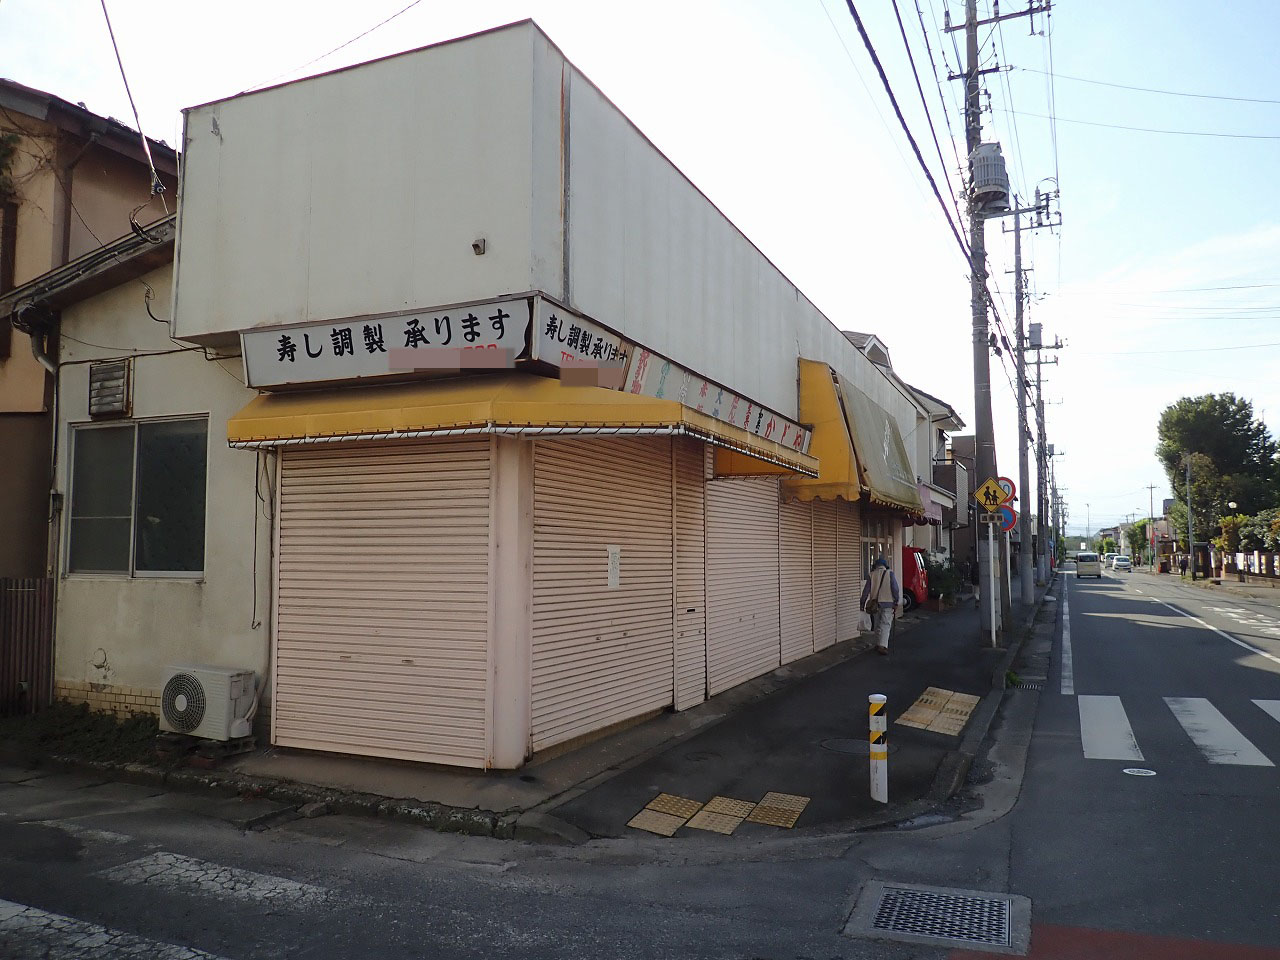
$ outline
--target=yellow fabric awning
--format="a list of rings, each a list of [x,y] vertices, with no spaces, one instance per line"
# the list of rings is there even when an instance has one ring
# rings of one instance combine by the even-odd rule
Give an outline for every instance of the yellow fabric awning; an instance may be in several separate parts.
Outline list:
[[[614,435],[687,435],[809,477],[818,474],[818,460],[715,419],[672,400],[651,398],[593,386],[562,385],[560,380],[520,373],[497,376],[478,376],[371,387],[342,387],[322,391],[261,394],[228,420],[228,443],[233,447],[273,447],[347,440],[375,440],[490,433],[541,435],[605,434]]]
[[[826,363],[804,359],[799,359],[799,419],[813,428],[810,453],[819,459],[818,477],[785,477],[782,482],[782,493],[785,498],[804,501],[844,499],[850,502],[859,500],[861,493],[858,468],[850,431],[831,369]]]

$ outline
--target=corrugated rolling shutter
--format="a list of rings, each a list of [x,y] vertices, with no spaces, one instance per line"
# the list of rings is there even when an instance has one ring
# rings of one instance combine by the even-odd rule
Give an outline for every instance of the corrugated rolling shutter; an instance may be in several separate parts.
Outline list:
[[[538,750],[668,705],[673,702],[673,537],[671,440],[664,438],[592,438],[534,441],[534,481],[532,747]],[[609,545],[620,548],[618,587],[609,587]]]
[[[812,517],[811,504],[806,502],[783,503],[780,508],[780,524],[781,662],[785,664],[811,654],[814,650],[814,595]]]
[[[862,576],[860,514],[858,505],[837,500],[837,583],[837,639],[841,641],[858,636],[859,603],[862,587]]]
[[[272,718],[274,743],[286,746],[477,767],[487,764],[490,442],[457,440],[291,449],[281,454],[275,675]]]
[[[674,446],[676,490],[676,622],[675,709],[682,710],[706,700],[706,624],[704,531],[705,493],[702,443],[680,437]]]
[[[837,539],[836,518],[837,502],[814,500],[812,504],[813,518],[813,596],[814,650],[821,650],[836,642],[837,583],[836,556]]]
[[[707,617],[707,661],[708,693],[712,695],[776,668],[780,662],[779,610],[778,481],[775,477],[714,480],[706,487]]]

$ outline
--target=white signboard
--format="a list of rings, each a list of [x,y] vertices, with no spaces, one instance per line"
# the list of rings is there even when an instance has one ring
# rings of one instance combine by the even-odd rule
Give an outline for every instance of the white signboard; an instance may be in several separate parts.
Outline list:
[[[609,589],[617,589],[620,584],[620,555],[621,549],[620,545],[607,545],[607,557],[608,561],[607,576],[607,585]]]
[[[582,316],[539,298],[534,353],[534,358],[561,367],[601,365],[609,364],[624,367],[632,349],[632,344]]]
[[[451,372],[468,369],[510,368],[523,348],[530,315],[529,301],[523,298],[480,303],[438,310],[406,312],[369,318],[242,331],[241,340],[247,383],[252,388],[337,380],[373,378],[418,371]]]
[[[627,392],[648,396],[673,399],[723,422],[736,426],[765,439],[772,440],[787,448],[807,453],[812,433],[792,421],[747,399],[715,385],[667,359],[637,346],[633,354],[625,388]]]

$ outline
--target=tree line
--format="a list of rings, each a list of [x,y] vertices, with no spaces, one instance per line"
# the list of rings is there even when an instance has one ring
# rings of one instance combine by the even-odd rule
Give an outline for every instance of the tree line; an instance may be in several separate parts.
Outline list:
[[[1250,401],[1229,392],[1182,398],[1162,410],[1158,424],[1156,454],[1163,466],[1175,501],[1167,515],[1176,538],[1185,542],[1187,527],[1187,492],[1189,471],[1192,518],[1197,541],[1212,541],[1222,552],[1253,551],[1280,552],[1280,446],[1254,411]]]

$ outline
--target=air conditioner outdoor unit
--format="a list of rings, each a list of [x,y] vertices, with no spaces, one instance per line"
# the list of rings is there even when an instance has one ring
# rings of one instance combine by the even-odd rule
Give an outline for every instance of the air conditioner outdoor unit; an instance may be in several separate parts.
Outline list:
[[[254,702],[255,690],[254,671],[205,665],[174,665],[167,668],[161,699],[160,730],[220,741],[236,739],[250,735],[252,722],[248,714]]]

